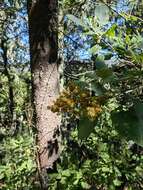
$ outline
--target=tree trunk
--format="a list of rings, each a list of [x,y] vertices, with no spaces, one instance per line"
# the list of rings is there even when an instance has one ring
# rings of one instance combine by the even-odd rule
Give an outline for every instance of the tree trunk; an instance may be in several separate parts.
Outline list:
[[[51,112],[47,107],[52,105],[54,100],[57,98],[59,91],[59,78],[57,62],[58,48],[58,38],[57,34],[58,18],[57,14],[58,6],[57,0],[34,0],[30,5],[30,1],[28,1],[29,25],[30,46],[31,62],[31,67],[33,87],[33,95],[35,111],[37,134],[37,143],[39,148],[38,157],[40,167],[43,178],[46,172],[46,169],[51,168],[54,163],[58,157],[59,148],[58,143],[58,139],[57,135],[59,135],[59,131],[60,119],[56,114]]]

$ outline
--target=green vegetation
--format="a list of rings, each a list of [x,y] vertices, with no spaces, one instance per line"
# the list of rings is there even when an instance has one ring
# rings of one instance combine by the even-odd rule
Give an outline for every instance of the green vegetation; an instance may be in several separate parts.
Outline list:
[[[69,1],[65,0],[59,2],[60,8],[62,8],[64,17],[63,22],[65,28],[62,34],[64,38],[63,58],[65,62],[62,79],[64,82],[64,89],[52,106],[48,106],[47,109],[62,116],[61,135],[61,153],[59,158],[52,168],[48,169],[46,178],[49,190],[82,190],[86,189],[93,190],[143,190],[143,64],[143,15],[142,10],[143,6],[143,2],[129,0],[124,2],[110,1]],[[41,183],[41,170],[39,161],[37,159],[39,151],[37,144],[37,135],[38,131],[35,125],[35,111],[32,104],[33,98],[33,91],[31,83],[30,63],[28,51],[27,28],[27,22],[26,1],[9,1],[0,2],[0,28],[0,119],[0,190],[45,190]],[[18,17],[18,22],[14,19]]]

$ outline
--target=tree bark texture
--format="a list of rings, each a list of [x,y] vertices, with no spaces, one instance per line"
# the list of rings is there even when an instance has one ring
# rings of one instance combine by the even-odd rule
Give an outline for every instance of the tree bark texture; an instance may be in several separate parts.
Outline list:
[[[57,0],[33,0],[33,2],[28,1],[29,26],[30,45],[31,63],[31,67],[33,86],[33,95],[35,111],[36,121],[36,127],[38,132],[37,143],[39,147],[38,157],[41,171],[45,171],[47,168],[51,168],[53,164],[58,157],[59,148],[58,143],[59,128],[60,122],[60,118],[56,114],[51,112],[47,107],[52,105],[54,100],[57,98],[59,91],[59,75],[57,66],[58,46],[58,34],[57,30],[58,24],[58,15],[57,17],[58,5]]]

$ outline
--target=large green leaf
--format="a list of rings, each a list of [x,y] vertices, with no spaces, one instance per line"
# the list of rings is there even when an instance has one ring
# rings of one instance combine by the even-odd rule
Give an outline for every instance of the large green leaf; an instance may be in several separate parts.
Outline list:
[[[101,26],[107,24],[109,21],[109,8],[105,5],[101,3],[97,5],[95,9],[95,15],[98,19],[99,23]]]
[[[112,115],[112,120],[113,124],[117,130],[122,136],[127,138],[128,140],[132,140],[136,142],[138,144],[142,146],[143,146],[143,103],[137,103],[134,107],[127,111],[113,112]]]
[[[79,139],[84,140],[82,139],[86,139],[91,133],[94,129],[94,127],[96,123],[96,122],[91,120],[86,117],[82,117],[79,122],[78,129],[78,135]]]

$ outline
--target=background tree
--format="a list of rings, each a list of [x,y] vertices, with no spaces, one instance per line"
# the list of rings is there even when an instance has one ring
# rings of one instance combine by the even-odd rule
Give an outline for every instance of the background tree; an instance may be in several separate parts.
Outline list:
[[[35,158],[35,148],[34,141],[35,137],[32,132],[31,123],[32,112],[31,105],[31,87],[29,67],[29,55],[27,31],[27,13],[25,5],[25,1],[13,1],[1,1],[0,4],[0,72],[0,189],[25,189],[30,189],[33,184],[37,180],[35,176],[36,169]]]

